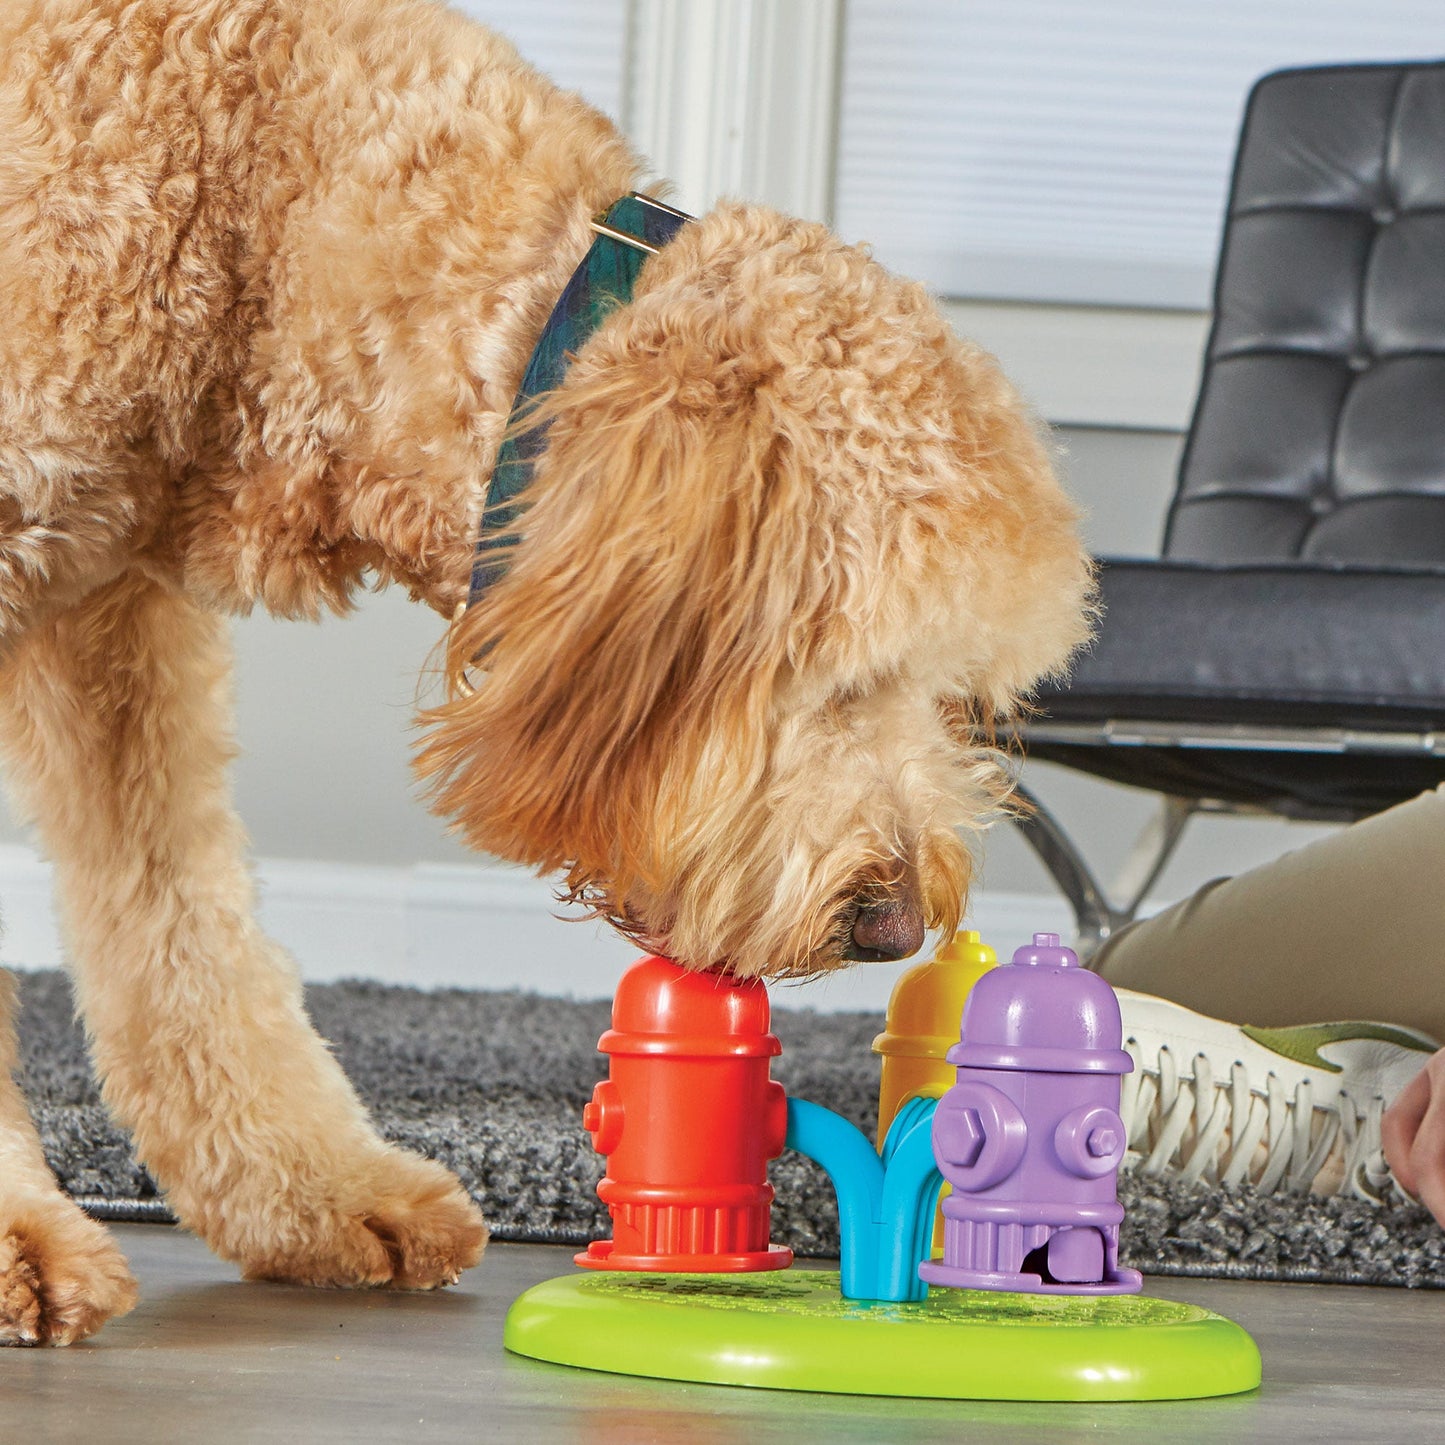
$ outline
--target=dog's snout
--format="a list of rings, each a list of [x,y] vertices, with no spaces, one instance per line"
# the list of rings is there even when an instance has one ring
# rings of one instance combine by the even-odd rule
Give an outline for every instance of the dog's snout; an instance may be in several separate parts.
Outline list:
[[[920,904],[910,891],[883,900],[869,899],[861,900],[850,933],[849,945],[843,956],[850,961],[876,962],[901,960],[917,952],[924,943],[925,922]]]

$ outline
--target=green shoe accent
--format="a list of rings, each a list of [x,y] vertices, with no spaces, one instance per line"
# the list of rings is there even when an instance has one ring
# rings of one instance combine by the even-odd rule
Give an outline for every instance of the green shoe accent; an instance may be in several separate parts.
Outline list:
[[[1259,1350],[1241,1326],[1200,1307],[1140,1295],[1048,1296],[934,1288],[919,1304],[843,1300],[837,1271],[793,1270],[784,1274],[712,1275],[616,1274],[561,1277],[531,1288],[513,1304],[503,1338],[508,1351],[543,1361],[613,1373],[706,1383],[839,1393],[950,1399],[1059,1400],[1165,1400],[1240,1393],[1257,1387],[1262,1376]]]
[[[1334,1073],[1344,1072],[1341,1067],[1323,1058],[1317,1051],[1322,1044],[1361,1039],[1376,1041],[1425,1054],[1431,1051],[1417,1035],[1385,1025],[1365,1022],[1338,1022],[1277,1028],[1265,1028],[1249,1025],[1240,1025],[1241,1032],[1260,1045],[1301,1065]]]

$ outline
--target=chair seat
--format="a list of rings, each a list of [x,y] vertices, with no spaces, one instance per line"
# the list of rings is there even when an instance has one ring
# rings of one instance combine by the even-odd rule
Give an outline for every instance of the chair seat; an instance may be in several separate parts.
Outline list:
[[[1296,564],[1224,566],[1163,560],[1106,562],[1100,569],[1106,624],[1065,687],[1041,692],[1041,716],[1028,730],[1028,754],[1110,778],[1182,796],[1256,805],[1304,817],[1359,817],[1445,781],[1445,572],[1309,566]],[[1148,724],[1184,724],[1171,730],[1169,745],[1150,746]]]

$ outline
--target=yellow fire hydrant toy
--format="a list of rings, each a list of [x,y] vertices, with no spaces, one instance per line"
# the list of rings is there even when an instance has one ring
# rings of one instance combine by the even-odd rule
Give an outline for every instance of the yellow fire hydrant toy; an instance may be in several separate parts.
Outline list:
[[[944,1059],[948,1050],[959,1042],[959,1023],[965,1002],[976,980],[997,964],[997,956],[976,931],[960,931],[928,961],[906,970],[892,989],[884,1029],[873,1041],[872,1050],[882,1057],[879,1109],[878,1138],[880,1145],[899,1107],[912,1096],[941,1097],[954,1082],[956,1069]]]

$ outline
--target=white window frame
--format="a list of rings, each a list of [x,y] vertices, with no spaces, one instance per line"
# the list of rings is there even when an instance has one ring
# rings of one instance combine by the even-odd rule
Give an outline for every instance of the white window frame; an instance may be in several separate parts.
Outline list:
[[[687,210],[704,210],[723,195],[745,196],[805,217],[831,221],[844,0],[633,0],[624,122],[635,143],[660,175],[676,182],[675,202]],[[1057,425],[1177,432],[1186,429],[1197,386],[1208,320],[1207,312],[949,300],[945,310],[958,329],[992,351],[1042,416]]]

